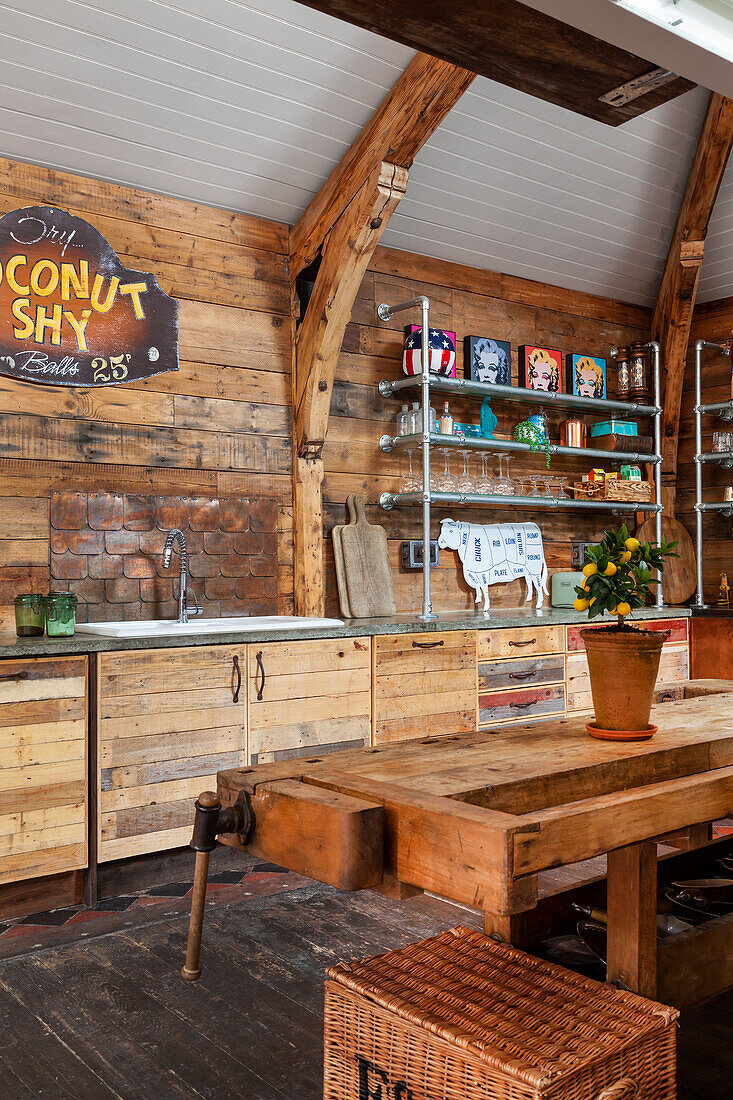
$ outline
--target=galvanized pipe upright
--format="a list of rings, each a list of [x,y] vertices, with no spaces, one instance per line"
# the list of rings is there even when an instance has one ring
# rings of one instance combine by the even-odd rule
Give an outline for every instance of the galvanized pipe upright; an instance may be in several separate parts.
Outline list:
[[[695,344],[695,465],[695,509],[696,531],[696,593],[695,600],[696,606],[704,606],[703,583],[703,538],[702,435],[702,388],[701,383],[702,361],[702,351],[706,348],[714,349],[722,354],[727,354],[727,346],[700,339]],[[712,407],[707,406],[708,411],[713,411]]]
[[[654,450],[656,455],[661,455],[661,348],[658,341],[652,340],[646,345],[653,351],[653,396],[654,404],[657,410],[654,415]],[[662,462],[655,464],[654,471],[655,495],[657,504],[662,504]],[[655,513],[655,537],[657,544],[661,543],[662,535],[662,511]],[[655,601],[658,607],[663,606],[663,589],[661,583],[656,588]]]
[[[427,622],[436,618],[432,611],[430,565],[430,535],[431,513],[430,472],[430,382],[429,357],[429,316],[430,302],[426,295],[418,295],[413,299],[391,306],[385,302],[379,305],[377,311],[378,317],[383,321],[388,321],[395,313],[417,307],[421,309],[421,396],[422,422],[421,443],[423,484],[422,482],[423,538],[423,590],[421,620]]]

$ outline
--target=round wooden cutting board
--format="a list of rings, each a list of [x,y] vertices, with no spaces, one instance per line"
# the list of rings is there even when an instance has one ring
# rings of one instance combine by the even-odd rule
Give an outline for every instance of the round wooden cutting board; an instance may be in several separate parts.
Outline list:
[[[662,535],[668,542],[677,541],[679,545],[675,548],[679,558],[666,558],[662,578],[662,590],[665,603],[672,605],[681,605],[694,593],[696,586],[696,558],[693,540],[685,527],[672,517],[662,514]],[[655,517],[647,519],[635,535],[643,543],[647,541],[653,542],[656,538]]]

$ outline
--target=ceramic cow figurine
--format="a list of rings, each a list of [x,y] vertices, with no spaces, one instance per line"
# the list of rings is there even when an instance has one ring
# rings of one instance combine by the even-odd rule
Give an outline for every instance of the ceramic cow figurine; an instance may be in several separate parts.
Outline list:
[[[476,604],[484,597],[484,612],[490,608],[489,585],[508,581],[523,577],[527,585],[527,601],[531,600],[533,592],[537,593],[536,607],[540,608],[548,591],[547,584],[548,572],[544,556],[540,529],[535,523],[482,525],[443,519],[438,542],[440,548],[457,550],[462,563],[464,576],[469,586],[476,591]]]

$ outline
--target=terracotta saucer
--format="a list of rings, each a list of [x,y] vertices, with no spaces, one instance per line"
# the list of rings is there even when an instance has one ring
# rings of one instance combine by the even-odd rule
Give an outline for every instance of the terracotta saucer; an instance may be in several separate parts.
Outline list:
[[[626,742],[643,741],[651,739],[656,733],[658,728],[656,725],[650,724],[645,731],[626,731],[606,730],[598,727],[595,723],[591,722],[586,724],[586,729],[591,736],[597,739],[620,742]]]

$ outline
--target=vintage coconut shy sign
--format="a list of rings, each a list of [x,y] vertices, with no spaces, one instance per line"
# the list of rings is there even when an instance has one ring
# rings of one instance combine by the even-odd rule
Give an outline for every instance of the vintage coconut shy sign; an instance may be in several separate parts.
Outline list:
[[[0,373],[31,382],[78,387],[106,386],[135,381],[178,369],[178,303],[163,293],[153,275],[127,270],[103,236],[86,221],[59,209],[38,206],[13,211],[0,218]]]

